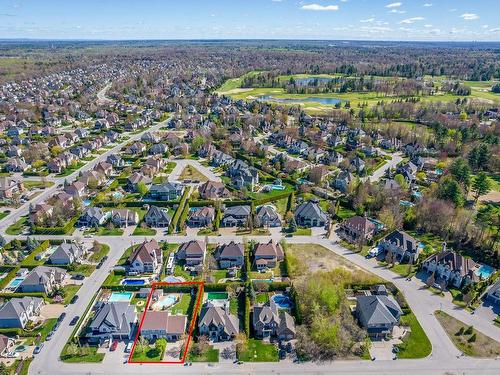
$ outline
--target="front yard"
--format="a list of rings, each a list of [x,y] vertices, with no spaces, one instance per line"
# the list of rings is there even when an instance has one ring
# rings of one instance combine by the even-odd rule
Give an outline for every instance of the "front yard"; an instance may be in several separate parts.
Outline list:
[[[266,343],[261,340],[253,339],[249,339],[246,346],[246,350],[238,353],[238,360],[246,362],[278,362],[278,351],[276,345]]]
[[[432,345],[414,314],[412,312],[401,316],[400,326],[408,326],[412,332],[403,339],[403,343],[398,345],[399,351],[397,357],[403,359],[409,359],[424,358],[430,355],[432,350]]]

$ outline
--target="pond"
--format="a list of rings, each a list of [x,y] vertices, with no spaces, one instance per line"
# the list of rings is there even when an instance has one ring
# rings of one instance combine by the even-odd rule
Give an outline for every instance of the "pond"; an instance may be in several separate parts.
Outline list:
[[[308,97],[297,99],[299,98],[276,98],[271,95],[262,95],[257,98],[258,101],[269,101],[281,103],[296,104],[307,102],[311,102],[323,104],[328,105],[334,105],[342,102],[341,100],[336,98],[330,97]]]
[[[298,85],[302,86],[306,86],[312,84],[316,81],[320,84],[331,82],[332,78],[324,77],[306,77],[304,78],[298,78],[294,79],[295,83]]]

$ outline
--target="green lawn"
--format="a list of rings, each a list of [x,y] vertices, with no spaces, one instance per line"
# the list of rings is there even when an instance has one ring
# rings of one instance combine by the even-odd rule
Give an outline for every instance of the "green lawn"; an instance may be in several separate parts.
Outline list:
[[[211,345],[207,350],[199,355],[192,354],[192,350],[188,353],[187,360],[193,362],[219,362],[219,349],[214,349]]]
[[[94,262],[98,262],[105,256],[109,253],[110,249],[109,245],[103,244],[99,244],[101,245],[101,247],[100,251],[97,252],[93,252],[91,256],[89,257],[89,261]]]
[[[276,346],[272,344],[267,344],[260,340],[254,339],[248,339],[248,349],[244,352],[238,353],[238,360],[246,362],[278,362],[278,351]]]
[[[103,353],[97,353],[97,347],[92,346],[86,347],[77,347],[77,354],[68,354],[68,346],[70,345],[66,344],[61,353],[60,357],[62,362],[69,363],[95,363],[102,362],[104,358],[105,354]]]
[[[398,345],[399,351],[397,355],[398,358],[414,359],[419,358],[424,358],[430,355],[432,350],[432,346],[429,340],[417,319],[412,312],[401,317],[401,325],[409,326],[411,330],[411,334],[403,339],[403,343]]]
[[[63,303],[65,304],[69,304],[69,303],[73,297],[78,291],[80,289],[81,285],[71,285],[71,284],[63,287],[64,291],[65,291],[65,295]]]
[[[32,337],[28,337],[24,344],[27,345],[33,345],[37,342],[41,342],[45,341],[46,338],[49,333],[55,325],[57,322],[57,318],[52,318],[54,319],[46,319],[41,329],[36,331],[36,337],[35,335]],[[37,335],[39,334],[41,335],[39,340],[37,339]]]
[[[123,229],[119,228],[108,229],[108,228],[103,227],[98,227],[97,231],[91,230],[93,231],[86,231],[85,234],[90,233],[88,234],[93,234],[99,236],[119,236],[123,235]]]
[[[297,227],[296,231],[292,233],[295,236],[310,236],[312,232],[311,228],[305,228]]]
[[[11,235],[20,235],[27,224],[28,217],[26,216],[20,219],[15,223],[10,226],[6,229],[6,234]]]
[[[269,294],[267,293],[259,293],[256,295],[255,302],[258,303],[265,303],[269,301]]]
[[[172,312],[174,313],[178,313],[187,314],[191,300],[191,296],[187,293],[182,293],[181,296],[180,301],[173,306],[172,308]]]
[[[10,210],[7,210],[0,212],[0,220],[4,218],[10,214]]]
[[[156,235],[157,231],[155,229],[147,227],[143,228],[142,228],[139,226],[137,226],[132,235],[135,236],[152,236]]]
[[[23,185],[24,183],[25,188],[29,190],[30,189],[46,187],[49,187],[54,185],[54,182],[48,181],[28,180],[24,180]]]
[[[74,275],[79,274],[81,274],[87,277],[91,275],[94,271],[96,267],[95,265],[85,264],[78,264],[73,271],[70,271],[70,274]]]
[[[451,340],[458,349],[468,356],[483,358],[494,358],[500,355],[500,343],[466,325],[462,322],[441,311],[436,311],[435,315]]]
[[[132,361],[134,362],[157,361],[161,361],[161,359],[162,353],[157,350],[154,348],[149,348],[143,351],[140,350],[138,346],[136,346],[132,357]]]

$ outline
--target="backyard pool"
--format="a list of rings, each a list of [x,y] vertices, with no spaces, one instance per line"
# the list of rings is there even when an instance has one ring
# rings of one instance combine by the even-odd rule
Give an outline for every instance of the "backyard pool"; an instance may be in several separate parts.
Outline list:
[[[162,308],[167,308],[173,305],[178,301],[178,297],[174,294],[170,294],[161,298],[156,302],[156,306]]]
[[[176,283],[184,281],[184,279],[180,277],[170,276],[168,276],[163,279],[164,282],[172,283]]]
[[[142,279],[125,279],[120,283],[123,285],[142,285],[146,284],[146,280]]]
[[[207,295],[207,300],[227,300],[228,298],[228,293],[224,292],[209,292]]]
[[[132,299],[133,295],[133,293],[131,292],[113,292],[110,297],[109,296],[108,302],[128,302]]]
[[[25,278],[15,278],[9,283],[8,287],[9,289],[13,289],[17,287],[24,279]]]
[[[86,200],[83,200],[83,205],[86,207],[90,206],[90,205],[92,201],[88,199],[84,199]]]
[[[476,268],[475,274],[483,279],[486,279],[490,277],[495,271],[496,270],[492,267],[487,265],[480,265],[480,266],[477,270]]]
[[[290,309],[292,306],[293,308],[293,303],[288,296],[286,296],[282,294],[275,294],[277,295],[273,295],[271,298],[276,304],[279,308],[284,309]]]
[[[112,195],[114,199],[121,199],[123,198],[123,194],[121,192],[117,191],[115,191]]]

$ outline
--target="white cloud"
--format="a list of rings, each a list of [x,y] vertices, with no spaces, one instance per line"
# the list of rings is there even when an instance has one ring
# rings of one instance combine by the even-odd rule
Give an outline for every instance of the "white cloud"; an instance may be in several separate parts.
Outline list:
[[[406,13],[406,11],[402,10],[395,9],[391,9],[389,12],[389,13],[398,14],[402,14]]]
[[[305,10],[318,11],[336,11],[339,9],[338,5],[322,5],[314,3],[312,4],[307,4],[302,6],[301,9]]]
[[[425,3],[424,2],[423,7],[431,7],[434,5],[431,3]]]
[[[400,24],[412,24],[417,21],[420,21],[426,19],[423,17],[414,17],[406,19],[405,19],[401,21],[400,20]]]
[[[495,33],[496,32],[500,32],[500,28],[492,28],[494,29],[490,29],[489,32]]]
[[[431,24],[425,24],[424,27],[426,28],[430,28],[434,26]]]
[[[459,16],[465,20],[474,20],[479,19],[479,16],[477,14],[471,13],[465,13]]]
[[[385,6],[387,8],[396,8],[401,6],[403,4],[400,2],[394,2],[396,3],[391,3]]]
[[[375,18],[367,18],[369,19],[363,19],[359,21],[362,23],[371,23],[375,21]]]

